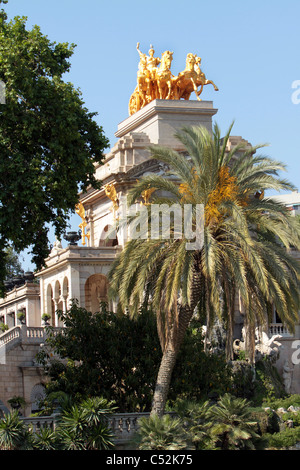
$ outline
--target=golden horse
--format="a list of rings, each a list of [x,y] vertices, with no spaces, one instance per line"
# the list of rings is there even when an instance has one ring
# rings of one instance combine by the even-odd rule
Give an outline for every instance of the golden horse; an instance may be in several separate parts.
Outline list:
[[[200,69],[201,58],[191,53],[188,53],[186,59],[186,68],[181,72],[178,75],[174,80],[172,94],[173,99],[183,99],[188,100],[192,92],[194,91],[198,100],[201,101],[199,97],[203,90],[203,86],[211,83],[214,87],[215,91],[218,91],[218,87],[210,80],[207,80],[204,73]],[[198,89],[199,85],[201,87],[199,91]]]
[[[155,71],[155,80],[157,88],[155,95],[157,99],[171,99],[172,84],[172,80],[171,65],[173,58],[173,52],[166,50],[162,55],[161,63],[159,67]]]
[[[199,97],[203,90],[203,86],[206,85],[210,84],[213,85],[215,91],[219,91],[218,87],[215,84],[212,80],[208,80],[205,75],[201,70],[200,66],[201,62],[201,58],[200,57],[196,57],[196,61],[195,68],[197,72],[197,76],[196,83],[197,87],[201,87],[199,91],[197,92]]]

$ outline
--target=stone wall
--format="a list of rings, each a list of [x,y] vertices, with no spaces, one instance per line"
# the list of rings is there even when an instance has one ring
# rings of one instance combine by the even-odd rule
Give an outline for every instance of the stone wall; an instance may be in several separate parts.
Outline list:
[[[34,359],[39,349],[39,345],[25,345],[21,343],[6,352],[5,359],[5,364],[0,364],[0,400],[9,408],[8,400],[15,396],[23,396],[27,404],[26,409],[22,410],[25,416],[31,414],[31,393],[34,386],[44,382],[41,368],[34,365]]]

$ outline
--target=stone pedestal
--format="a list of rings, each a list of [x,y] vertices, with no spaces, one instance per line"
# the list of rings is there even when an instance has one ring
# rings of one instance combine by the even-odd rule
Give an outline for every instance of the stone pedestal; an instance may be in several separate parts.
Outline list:
[[[180,145],[174,135],[179,130],[185,126],[205,126],[208,130],[212,131],[212,116],[217,113],[217,109],[213,109],[213,101],[174,100],[154,100],[137,112],[120,123],[115,136],[120,138],[133,133],[144,133],[149,139],[152,144],[157,144],[170,147],[180,151]]]

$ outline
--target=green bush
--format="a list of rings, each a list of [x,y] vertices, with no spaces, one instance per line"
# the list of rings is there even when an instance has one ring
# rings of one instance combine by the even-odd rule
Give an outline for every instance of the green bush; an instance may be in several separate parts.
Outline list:
[[[282,419],[284,422],[288,421],[292,421],[294,427],[300,426],[300,411],[296,412],[289,412],[285,413],[282,415]]]
[[[231,369],[231,393],[235,396],[239,398],[245,398],[249,399],[253,397],[254,393],[255,384],[254,383],[254,372],[253,368],[249,362],[245,360],[235,360],[237,361],[232,361],[230,365]]]
[[[181,419],[171,417],[168,413],[161,418],[155,415],[148,418],[144,417],[139,420],[139,429],[134,438],[132,444],[140,450],[183,450],[191,448],[186,438],[186,434],[183,429],[183,424]]]
[[[32,448],[31,441],[31,436],[28,429],[25,424],[21,421],[17,410],[9,413],[3,417],[0,421],[0,450],[26,450]]]
[[[284,397],[286,398],[274,399],[265,399],[263,403],[266,406],[268,406],[273,409],[276,410],[279,408],[283,408],[287,409],[291,406],[298,407],[300,407],[300,394],[294,394],[292,395]]]
[[[8,325],[3,323],[2,321],[0,324],[0,334],[3,333],[9,329]]]
[[[264,434],[268,441],[268,447],[272,449],[272,448],[277,449],[288,449],[292,447],[296,444],[300,442],[300,427],[293,428],[287,428],[283,430],[278,433],[270,434]]]

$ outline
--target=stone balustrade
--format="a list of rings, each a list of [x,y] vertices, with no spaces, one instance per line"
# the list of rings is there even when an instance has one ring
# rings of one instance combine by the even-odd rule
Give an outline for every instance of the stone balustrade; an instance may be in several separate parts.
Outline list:
[[[13,342],[18,341],[26,342],[28,344],[34,344],[44,342],[46,338],[47,334],[45,327],[29,327],[25,325],[19,325],[21,326],[16,326],[8,330],[0,335],[0,346]],[[62,329],[59,327],[55,327],[54,332],[56,333]]]
[[[279,323],[273,323],[269,324],[269,333],[270,337],[274,335],[279,335],[287,337],[290,337],[291,335],[288,330],[283,324]]]
[[[150,417],[150,412],[146,412],[142,413],[119,413],[108,416],[107,421],[108,427],[111,431],[113,433],[115,445],[123,445],[131,440],[135,433],[138,429],[138,420],[143,416]],[[42,429],[46,427],[55,430],[56,425],[57,421],[57,415],[54,414],[50,416],[30,417],[22,417],[21,419],[34,433],[38,433]]]
[[[142,416],[149,417],[151,412],[145,412],[143,413],[120,413],[114,414],[108,417],[108,427],[112,432],[114,437],[114,441],[116,445],[122,445],[130,441],[133,437],[135,433],[138,429],[138,421]]]
[[[50,416],[32,417],[22,417],[21,419],[25,425],[27,425],[34,433],[38,433],[41,429],[46,428],[50,428],[54,431],[56,424],[56,418],[55,414]]]
[[[107,424],[114,437],[114,442],[116,446],[122,446],[127,443],[130,442],[138,428],[138,422],[141,417],[149,417],[151,412],[142,412],[140,413],[116,413],[107,417]],[[33,432],[37,432],[44,427],[48,427],[54,430],[57,422],[58,415],[54,414],[50,416],[32,417],[21,418],[26,425],[31,428]],[[169,413],[173,415],[174,413]]]
[[[16,340],[20,340],[21,336],[21,329],[18,325],[17,327],[14,327],[5,332],[0,335],[0,347],[9,343]]]

